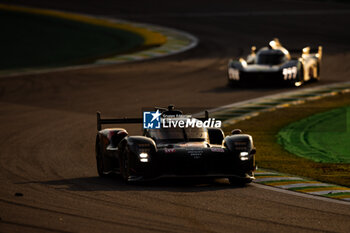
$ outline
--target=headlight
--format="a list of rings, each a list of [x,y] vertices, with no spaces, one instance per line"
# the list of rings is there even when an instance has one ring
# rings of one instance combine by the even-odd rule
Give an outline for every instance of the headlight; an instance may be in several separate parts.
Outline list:
[[[230,67],[228,70],[228,75],[230,80],[234,80],[239,81],[240,77],[239,76],[239,71],[240,70],[236,69]]]
[[[240,152],[240,159],[243,161],[248,160],[249,153],[247,152]]]
[[[290,67],[288,68],[284,68],[282,71],[284,78],[284,80],[291,80],[296,78],[297,76],[297,67]]]
[[[149,160],[149,155],[147,153],[143,152],[139,154],[139,158],[141,162],[148,162]]]

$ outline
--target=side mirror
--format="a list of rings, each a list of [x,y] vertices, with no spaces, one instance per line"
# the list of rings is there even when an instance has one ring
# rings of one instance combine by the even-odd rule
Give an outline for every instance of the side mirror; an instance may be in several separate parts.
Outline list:
[[[323,51],[322,46],[318,46],[318,52],[316,56],[320,59],[322,58],[322,53],[323,55],[322,49]]]
[[[256,148],[253,148],[250,152],[250,154],[256,154]]]
[[[256,46],[252,46],[251,49],[251,54],[255,54],[256,52]]]
[[[235,129],[231,131],[231,135],[242,134],[242,130],[240,129]]]
[[[310,54],[310,47],[306,47],[302,49],[302,53],[303,55],[307,55]]]

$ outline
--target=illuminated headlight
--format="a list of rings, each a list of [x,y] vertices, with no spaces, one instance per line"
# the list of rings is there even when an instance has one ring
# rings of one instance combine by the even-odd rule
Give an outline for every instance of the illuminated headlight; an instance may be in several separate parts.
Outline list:
[[[297,76],[297,67],[290,67],[288,68],[284,68],[282,71],[284,78],[284,80],[291,80],[296,78]]]
[[[239,81],[240,77],[239,76],[239,71],[238,69],[230,68],[228,70],[228,75],[230,80],[234,80]]]
[[[149,160],[149,155],[146,153],[143,152],[139,154],[140,161],[143,162],[148,162]]]
[[[240,159],[243,161],[248,160],[249,153],[247,152],[240,152]]]

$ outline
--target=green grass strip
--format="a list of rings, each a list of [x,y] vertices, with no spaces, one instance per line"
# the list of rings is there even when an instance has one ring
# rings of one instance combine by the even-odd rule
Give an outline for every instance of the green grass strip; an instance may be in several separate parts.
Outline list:
[[[90,63],[99,58],[105,57],[129,51],[142,45],[144,40],[141,36],[127,31],[103,27],[49,16],[12,11],[0,10],[0,26],[2,30],[0,40],[0,48],[2,55],[0,58],[0,69],[11,69],[41,67],[51,67],[65,65]]]
[[[314,115],[288,125],[282,129],[278,134],[278,142],[288,151],[294,154],[317,162],[330,163],[350,163],[350,148],[348,143],[350,140],[350,131],[346,129],[348,128],[347,123],[350,122],[350,107],[343,107]]]

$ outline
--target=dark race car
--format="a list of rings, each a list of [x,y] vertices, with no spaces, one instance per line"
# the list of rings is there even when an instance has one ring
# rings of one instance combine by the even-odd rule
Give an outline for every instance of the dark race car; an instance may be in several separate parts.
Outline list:
[[[319,45],[317,53],[311,53],[310,47],[305,47],[302,51],[302,57],[292,58],[288,50],[282,46],[278,39],[275,39],[270,42],[268,46],[262,48],[257,51],[255,46],[252,46],[251,53],[247,56],[246,60],[242,58],[238,60],[230,60],[228,64],[228,82],[230,86],[235,86],[242,83],[253,84],[285,84],[295,86],[299,86],[308,81],[320,79],[320,66],[322,55],[322,47]]]
[[[99,176],[103,177],[111,173],[119,173],[126,182],[150,180],[166,177],[197,177],[228,178],[231,184],[243,184],[251,182],[254,178],[255,162],[255,150],[252,137],[237,130],[232,131],[232,134],[225,137],[223,131],[219,128],[190,127],[186,128],[182,128],[178,126],[170,128],[150,129],[145,129],[142,136],[130,136],[126,130],[121,128],[111,128],[101,129],[103,124],[143,123],[143,118],[105,119],[101,119],[99,111],[97,114],[97,125],[98,131],[96,139],[96,151],[97,169]],[[208,118],[208,112],[204,118],[199,118],[177,117],[182,115],[182,111],[174,110],[171,105],[166,109],[156,109],[164,116],[178,116],[173,118],[163,118],[164,121],[178,122],[189,119],[194,125],[197,121],[205,122]]]

